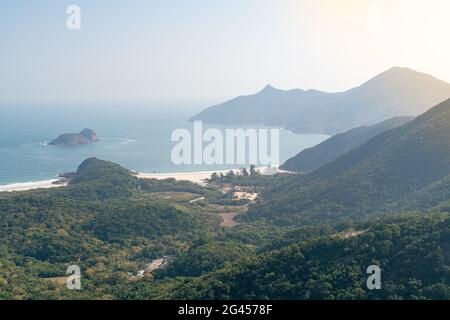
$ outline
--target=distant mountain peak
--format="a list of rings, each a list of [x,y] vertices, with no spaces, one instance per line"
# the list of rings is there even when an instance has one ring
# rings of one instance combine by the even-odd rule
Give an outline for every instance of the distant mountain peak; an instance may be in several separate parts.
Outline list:
[[[395,66],[385,71],[384,74],[397,75],[409,75],[413,74],[420,75],[425,75],[430,76],[426,74],[412,69],[411,68]]]
[[[269,84],[268,84],[259,92],[264,92],[277,91],[278,89]]]
[[[385,72],[399,72],[404,71],[411,72],[415,72],[420,73],[410,68],[397,66],[394,66],[392,67]]]
[[[441,83],[445,83],[445,82],[434,77],[428,74],[424,73],[405,67],[394,66],[387,70],[381,73],[365,83],[370,83],[378,81],[395,80],[401,80],[416,81],[420,80],[427,81],[433,81]]]
[[[393,117],[404,116],[416,116],[424,112],[434,105],[450,97],[450,84],[424,73],[418,72],[408,68],[395,66],[377,75],[359,86],[350,89],[346,91],[329,93],[315,90],[304,90],[298,89],[288,90],[278,89],[269,84],[256,94],[245,95],[208,108],[191,118],[190,121],[199,120],[208,123],[231,125],[262,124],[269,126],[283,127],[298,133],[323,133],[332,135],[344,132],[357,127],[378,123]]]

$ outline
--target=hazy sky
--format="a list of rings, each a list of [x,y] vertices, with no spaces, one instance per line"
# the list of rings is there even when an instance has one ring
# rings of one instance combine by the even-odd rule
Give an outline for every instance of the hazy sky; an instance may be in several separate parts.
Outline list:
[[[0,103],[149,102],[185,102],[200,101],[217,102],[239,95],[257,92],[268,83],[283,89],[300,88],[315,88],[330,91],[346,90],[395,65],[409,67],[435,76],[450,82],[450,45],[448,40],[450,28],[450,1],[446,0],[166,0],[38,0],[15,0],[0,2]],[[82,30],[69,32],[66,27],[66,7],[71,4],[79,5],[82,13]]]

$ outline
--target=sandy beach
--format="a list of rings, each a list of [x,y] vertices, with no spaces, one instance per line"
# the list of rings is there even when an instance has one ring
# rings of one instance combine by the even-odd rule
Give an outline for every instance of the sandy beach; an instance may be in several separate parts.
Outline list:
[[[197,184],[205,186],[206,184],[205,179],[209,178],[213,172],[221,173],[225,173],[224,174],[230,170],[220,170],[218,171],[187,172],[171,173],[136,173],[136,177],[144,179],[155,179],[162,180],[166,179],[173,178],[179,181],[184,180],[190,181]],[[0,185],[0,192],[7,192],[24,191],[36,189],[42,189],[60,187],[68,185],[66,184],[52,184],[59,179],[48,180],[35,182],[18,183],[6,185]]]
[[[51,180],[47,180],[35,182],[18,183],[6,185],[1,185],[0,188],[0,192],[5,192],[24,191],[36,189],[43,189],[61,187],[67,185],[65,184],[55,184],[53,183],[60,180],[58,179],[53,179]]]
[[[231,170],[227,169],[225,170],[199,171],[197,172],[186,172],[164,173],[138,173],[137,177],[145,179],[155,179],[162,180],[170,178],[173,178],[179,181],[185,180],[205,186],[206,184],[205,180],[210,178],[214,172],[218,174],[225,174]],[[282,172],[277,168],[272,168],[263,167],[259,168],[255,168],[265,175],[273,174],[277,172]],[[241,169],[232,169],[235,173],[239,173]]]
[[[166,173],[137,173],[137,177],[144,179],[155,179],[162,180],[172,178],[179,181],[185,180],[205,186],[206,184],[205,180],[209,178],[215,172],[224,174],[230,170],[217,170],[215,171],[210,171],[188,172]],[[234,172],[239,171],[237,170],[233,170]]]
[[[206,185],[205,180],[209,178],[213,172],[222,173],[228,172],[230,170],[224,170],[220,171],[213,171],[174,173],[136,173],[137,178],[150,179],[155,179],[162,180],[170,178],[173,178],[177,180],[185,180],[193,182],[202,185]],[[68,184],[53,184],[59,179],[53,179],[51,180],[47,180],[35,182],[16,183],[12,184],[4,185],[0,185],[0,192],[9,192],[24,191],[36,189],[45,189],[49,188],[62,187]]]
[[[156,179],[161,180],[173,178],[179,181],[186,180],[204,186],[206,185],[205,180],[209,178],[215,172],[219,174],[221,173],[225,174],[231,170],[229,169],[225,170],[219,170],[191,172],[160,173],[144,173],[136,172],[136,177],[144,179]],[[53,183],[60,180],[58,179],[54,179],[50,180],[47,180],[35,182],[18,183],[6,185],[0,185],[0,192],[7,192],[24,191],[36,189],[41,189],[61,187],[68,185],[66,184],[55,184]],[[263,174],[273,174],[275,169],[276,172],[282,172],[275,168],[256,168]],[[239,169],[232,169],[236,173],[240,171]]]

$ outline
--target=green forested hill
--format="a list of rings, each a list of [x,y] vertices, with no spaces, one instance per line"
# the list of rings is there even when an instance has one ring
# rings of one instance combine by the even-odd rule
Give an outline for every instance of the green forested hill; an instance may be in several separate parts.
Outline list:
[[[428,299],[449,299],[450,264],[449,259],[450,246],[449,202],[441,203],[432,213],[425,211],[416,213],[391,215],[357,222],[353,219],[346,219],[341,222],[302,227],[282,226],[257,219],[250,212],[251,223],[244,222],[233,228],[221,228],[219,214],[233,209],[226,194],[187,182],[142,180],[130,175],[129,171],[115,164],[93,158],[86,161],[79,168],[68,187],[12,193],[0,193],[0,299],[253,299]],[[365,289],[366,274],[364,269],[373,264],[382,268],[383,290],[370,292]],[[64,277],[67,265],[78,264],[82,271],[82,291],[66,290]],[[168,266],[139,278],[136,273],[147,266],[150,261],[167,257]],[[287,179],[281,176],[268,178],[269,183],[262,183],[263,178],[241,177],[241,183],[254,181],[262,190]],[[447,179],[429,186],[430,196],[428,200],[430,205],[445,196],[440,187],[448,185]],[[201,196],[204,200],[191,203]],[[226,207],[220,204],[227,199]],[[299,177],[289,177],[289,182]]]
[[[400,126],[413,119],[410,117],[396,117],[371,126],[365,126],[353,129],[350,130],[344,133],[338,134],[330,138],[316,146],[304,150],[295,156],[287,160],[281,167],[281,169],[294,172],[307,172],[318,168],[334,160],[343,155],[352,149],[361,145],[380,133]]]
[[[205,273],[216,270],[225,265],[229,265],[236,261],[250,255],[253,251],[242,244],[229,241],[212,241],[204,243],[194,244],[190,249],[179,256],[165,268],[158,271],[156,277],[158,278],[184,276],[199,276]]]
[[[448,176],[450,172],[450,100],[447,100],[414,120],[398,128],[381,133],[361,146],[352,150],[334,161],[308,174],[291,177],[267,190],[263,196],[263,200],[243,218],[248,220],[265,219],[282,224],[295,224],[335,221],[349,217],[359,217],[370,213],[396,211],[409,207],[413,200],[417,200],[413,207],[432,207],[445,200],[448,193]]]
[[[129,171],[113,163],[92,158],[82,163],[68,187],[12,193],[0,193],[0,299],[27,298],[62,298],[66,297],[91,298],[109,297],[109,286],[119,283],[127,283],[127,272],[136,272],[151,260],[178,253],[194,242],[208,237],[208,233],[213,233],[219,230],[220,219],[216,216],[202,212],[184,211],[176,208],[173,203],[153,197],[152,191],[139,191],[155,183],[151,181],[140,180],[130,175]],[[65,276],[67,265],[79,264],[83,271],[85,292],[70,292],[50,281],[46,278]],[[179,185],[174,181],[164,181],[165,191],[187,188],[192,191],[198,190],[205,194],[208,190],[185,182]]]
[[[133,191],[137,190],[139,184],[137,178],[131,175],[130,171],[113,162],[99,160],[95,158],[89,158],[81,164],[71,180],[68,187],[60,190],[61,194],[73,198],[81,200],[106,199],[122,197],[129,197]]]
[[[448,213],[439,213],[428,215],[422,214],[404,214],[354,225],[354,231],[341,232],[298,240],[292,238],[292,232],[287,235],[285,246],[242,259],[218,270],[196,278],[186,278],[168,279],[153,287],[140,284],[130,297],[140,298],[149,297],[171,299],[450,299],[450,219]],[[367,290],[366,283],[367,277],[366,270],[369,265],[378,265],[381,269],[382,290]]]

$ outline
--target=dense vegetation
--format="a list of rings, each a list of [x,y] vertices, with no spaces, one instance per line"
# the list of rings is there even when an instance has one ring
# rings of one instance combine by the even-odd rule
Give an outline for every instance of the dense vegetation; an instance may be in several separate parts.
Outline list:
[[[84,297],[107,297],[109,293],[105,293],[107,286],[119,282],[126,282],[127,272],[135,273],[151,260],[167,255],[174,255],[188,247],[192,243],[220,230],[220,220],[217,216],[201,212],[195,213],[178,209],[168,201],[154,199],[151,192],[141,191],[141,184],[147,186],[152,183],[130,175],[129,171],[115,164],[91,158],[80,165],[69,186],[64,188],[0,194],[0,249],[2,253],[0,269],[0,298],[45,298],[49,289],[50,297],[80,296]],[[71,264],[78,264],[84,271],[84,279],[89,292],[68,292],[47,279],[65,275],[66,267]],[[175,181],[166,181],[164,189],[169,190],[171,184],[176,191],[181,187]],[[211,191],[201,188],[201,195]],[[192,190],[200,189],[191,186]],[[186,188],[186,182],[181,185]]]
[[[215,270],[227,264],[230,264],[243,258],[252,253],[252,250],[242,244],[234,242],[212,241],[194,245],[188,250],[179,256],[165,268],[160,270],[156,275],[157,278],[184,276],[198,276]]]
[[[292,232],[283,237],[286,243],[278,248],[267,248],[258,254],[250,255],[217,270],[198,277],[180,277],[159,282],[156,287],[140,283],[134,290],[125,294],[130,298],[195,299],[450,299],[450,216],[446,213],[428,214],[405,214],[354,225],[350,230],[303,238],[301,231],[297,233],[301,239],[294,239]],[[366,286],[367,275],[366,268],[371,265],[378,265],[382,271],[382,290],[368,290]],[[195,254],[190,261],[183,258],[186,264],[195,264]]]
[[[242,170],[241,174],[213,175],[208,187],[172,180],[140,179],[117,164],[92,158],[83,162],[75,173],[68,175],[71,181],[67,187],[23,192],[0,193],[0,299],[442,299],[450,299],[450,99],[403,126],[380,134],[328,164],[308,174],[263,176],[253,170]],[[65,286],[67,266],[77,264],[82,269],[82,290],[68,290]],[[366,267],[376,265],[382,269],[382,290],[368,290]],[[237,193],[258,194],[256,201],[237,197]],[[227,214],[234,214],[234,225],[222,225]],[[160,263],[156,269],[151,269],[152,263]]]
[[[393,212],[406,209],[413,209],[417,207],[428,208],[439,204],[448,194],[448,177],[450,173],[450,100],[447,100],[414,120],[398,128],[381,133],[363,145],[354,149],[332,162],[308,174],[291,177],[274,185],[265,192],[261,203],[253,208],[243,219],[248,220],[267,219],[281,225],[334,222],[352,217],[353,218],[375,213]],[[420,204],[410,202],[411,198],[422,201]]]

